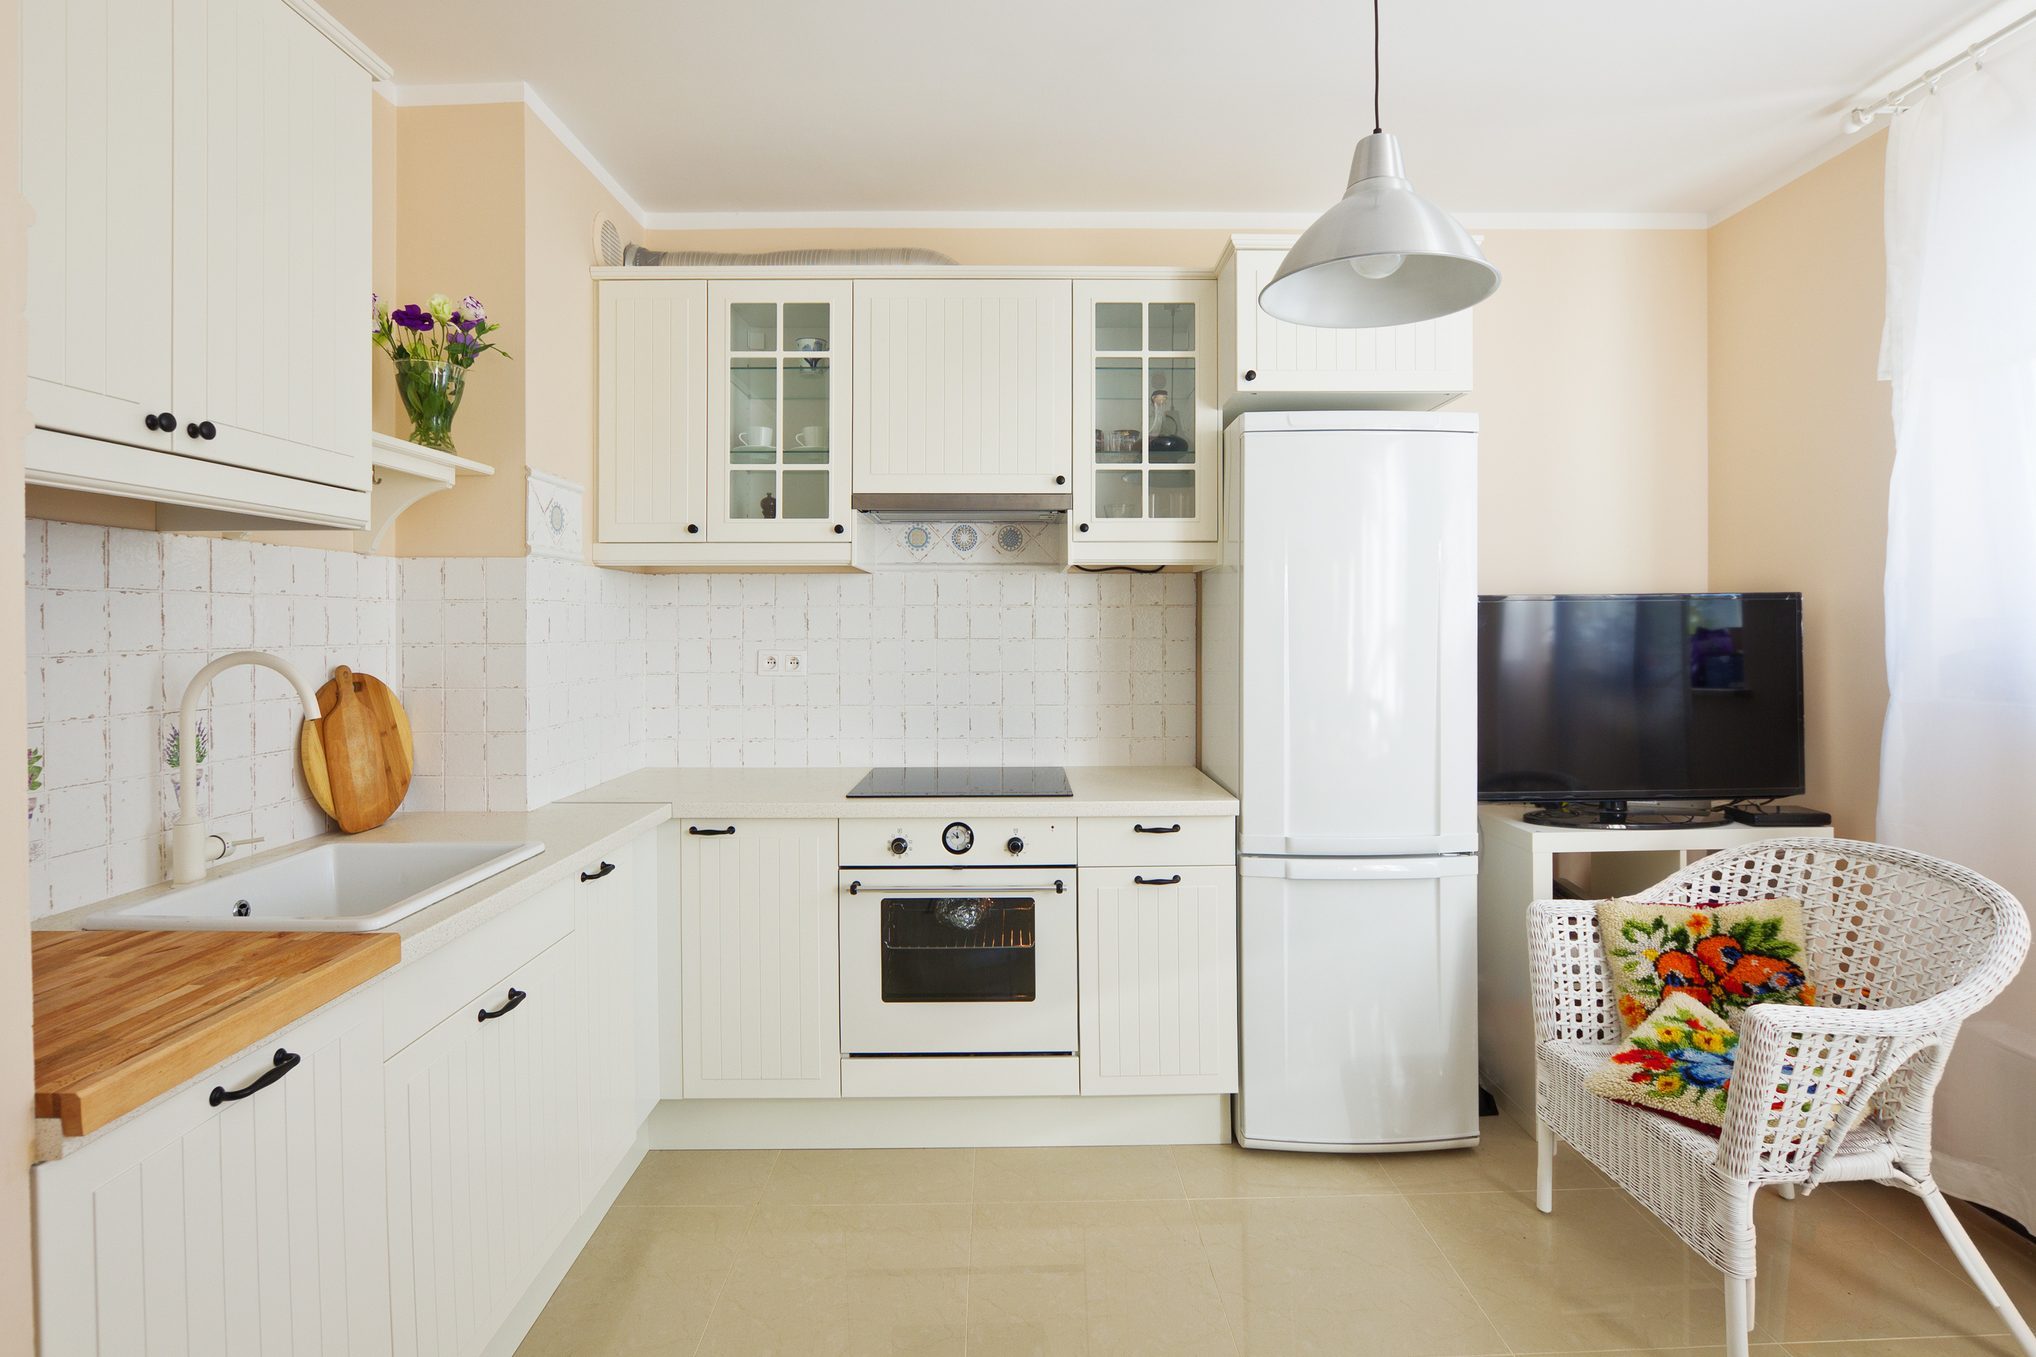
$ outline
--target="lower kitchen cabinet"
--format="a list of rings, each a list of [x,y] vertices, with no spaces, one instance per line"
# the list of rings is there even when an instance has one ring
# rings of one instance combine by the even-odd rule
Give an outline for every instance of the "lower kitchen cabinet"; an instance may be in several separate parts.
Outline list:
[[[581,866],[575,893],[574,939],[578,958],[583,1009],[578,1034],[583,1184],[589,1194],[601,1186],[629,1151],[644,1116],[639,1109],[639,1044],[655,1044],[654,995],[640,993],[640,959],[654,952],[655,930],[641,935],[641,896],[655,894],[654,838],[645,835]]]
[[[384,1171],[381,1004],[371,993],[339,1003],[277,1039],[295,1061],[280,1078],[243,1097],[212,1105],[212,1084],[185,1089],[70,1154],[35,1169],[41,1351],[47,1354],[388,1354],[389,1236],[380,1186]],[[271,1049],[229,1064],[217,1086],[235,1094],[280,1068]]]
[[[1081,1093],[1086,1094],[1231,1093],[1238,1088],[1237,1007],[1237,894],[1235,869],[1227,866],[1081,869],[1078,890]]]
[[[693,820],[682,824],[680,867],[682,1076],[686,1098],[835,1097],[840,1094],[837,856],[838,825],[834,820]]]
[[[566,937],[460,1007],[386,1063],[387,1194],[394,1352],[422,1357],[462,1357],[482,1350],[560,1240],[585,1201],[582,1151],[579,1142],[580,982],[575,937]]]

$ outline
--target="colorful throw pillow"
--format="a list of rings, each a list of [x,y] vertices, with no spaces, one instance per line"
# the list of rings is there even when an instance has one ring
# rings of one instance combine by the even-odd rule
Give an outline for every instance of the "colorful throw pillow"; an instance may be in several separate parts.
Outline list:
[[[1704,1004],[1680,992],[1671,994],[1584,1083],[1591,1092],[1710,1128],[1721,1128],[1739,1040],[1727,1023]]]
[[[1795,900],[1775,899],[1728,905],[1653,903],[1618,898],[1598,903],[1598,922],[1620,1014],[1628,1030],[1636,1027],[1669,997],[1682,994],[1725,1018],[1755,1003],[1814,1004],[1814,989],[1803,970],[1804,938],[1801,904]]]

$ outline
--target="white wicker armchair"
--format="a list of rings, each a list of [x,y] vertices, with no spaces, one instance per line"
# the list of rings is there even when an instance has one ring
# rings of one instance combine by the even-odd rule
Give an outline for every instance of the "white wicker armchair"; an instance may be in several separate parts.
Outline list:
[[[1619,1184],[1725,1275],[1728,1353],[1744,1357],[1753,1320],[1754,1195],[1762,1186],[1809,1190],[1824,1181],[1877,1181],[1919,1195],[1965,1268],[2029,1357],[2036,1357],[2032,1334],[1942,1196],[1931,1173],[1931,1109],[1934,1092],[1961,1022],[1996,996],[2020,968],[2031,937],[2020,903],[1993,882],[1948,862],[1865,842],[1788,838],[1711,856],[1636,897],[1651,902],[1728,902],[1779,897],[1803,902],[1808,971],[1818,988],[1818,1006],[1763,1005],[1745,1010],[1733,1020],[1741,1039],[1722,1132],[1717,1138],[1587,1091],[1584,1082],[1622,1035],[1591,902],[1547,901],[1531,905],[1529,941],[1536,1041],[1540,1211],[1551,1212],[1554,1142],[1564,1141]]]

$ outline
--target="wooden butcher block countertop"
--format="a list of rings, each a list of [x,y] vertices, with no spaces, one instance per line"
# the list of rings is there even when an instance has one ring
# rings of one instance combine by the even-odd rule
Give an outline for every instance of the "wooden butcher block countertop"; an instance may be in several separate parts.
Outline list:
[[[37,1116],[60,1118],[66,1137],[90,1133],[284,1027],[397,963],[402,945],[394,934],[108,931],[35,932],[33,946]]]

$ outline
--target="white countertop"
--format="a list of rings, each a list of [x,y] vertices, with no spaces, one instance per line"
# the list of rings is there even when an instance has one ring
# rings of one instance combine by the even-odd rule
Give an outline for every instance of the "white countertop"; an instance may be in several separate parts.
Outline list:
[[[1066,767],[1073,796],[1052,798],[848,798],[847,793],[866,774],[867,768],[751,769],[645,768],[568,797],[566,802],[656,804],[668,807],[672,818],[800,818],[889,820],[935,814],[934,806],[964,802],[970,810],[986,818],[1116,816],[1237,816],[1239,801],[1194,767]]]

